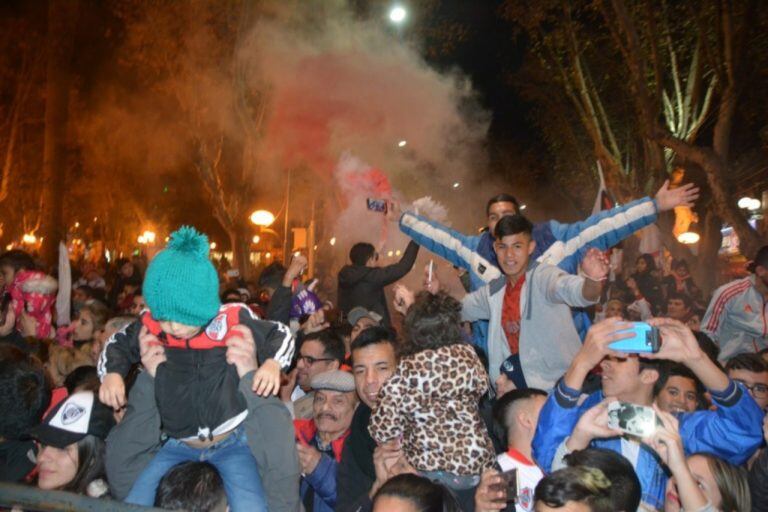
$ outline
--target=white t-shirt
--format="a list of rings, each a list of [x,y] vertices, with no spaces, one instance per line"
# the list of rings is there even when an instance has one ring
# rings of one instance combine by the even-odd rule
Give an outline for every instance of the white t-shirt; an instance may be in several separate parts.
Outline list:
[[[534,491],[537,484],[544,476],[540,468],[531,461],[514,449],[509,449],[508,451],[497,456],[497,461],[503,472],[513,469],[517,469],[518,479],[518,497],[515,504],[516,512],[530,512],[534,510]]]

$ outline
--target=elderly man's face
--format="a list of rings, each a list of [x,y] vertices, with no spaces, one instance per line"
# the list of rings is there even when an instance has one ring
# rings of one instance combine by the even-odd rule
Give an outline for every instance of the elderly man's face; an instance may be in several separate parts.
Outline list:
[[[335,439],[340,436],[350,427],[353,415],[358,402],[355,392],[342,392],[327,390],[316,390],[313,403],[313,416],[318,432],[322,435],[324,434]]]

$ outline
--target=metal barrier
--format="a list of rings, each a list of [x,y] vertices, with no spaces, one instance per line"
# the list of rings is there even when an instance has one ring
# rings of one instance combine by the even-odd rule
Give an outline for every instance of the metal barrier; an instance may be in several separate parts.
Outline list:
[[[145,512],[160,511],[161,509],[131,505],[107,499],[98,499],[61,491],[48,491],[29,486],[5,483],[0,483],[0,508],[11,508],[15,506],[27,511],[40,511],[103,512]]]

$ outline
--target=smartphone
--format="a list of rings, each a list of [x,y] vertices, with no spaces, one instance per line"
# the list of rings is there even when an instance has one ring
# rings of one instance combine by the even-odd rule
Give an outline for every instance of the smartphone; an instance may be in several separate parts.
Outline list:
[[[502,472],[501,475],[505,482],[506,486],[506,498],[507,502],[511,502],[516,500],[518,496],[518,471],[516,467],[507,471]]]
[[[643,406],[625,402],[616,401],[608,404],[608,427],[620,430],[630,435],[643,438],[648,437],[654,434],[657,426],[661,424],[656,415],[655,411],[651,407]]]
[[[632,333],[633,337],[613,342],[608,345],[610,349],[627,353],[656,353],[660,350],[661,340],[659,329],[644,322],[632,322],[632,326],[617,333]]]
[[[331,309],[325,309],[324,314],[325,321],[331,325],[335,325],[339,322],[340,316],[340,312],[336,307]]]
[[[379,199],[367,198],[366,201],[368,210],[377,212],[386,213],[387,211],[387,201],[383,199]]]
[[[502,484],[494,484],[490,486],[494,492],[504,491],[506,496],[505,501],[508,502],[512,502],[516,500],[518,496],[518,477],[517,468],[514,468],[500,473],[502,480]]]

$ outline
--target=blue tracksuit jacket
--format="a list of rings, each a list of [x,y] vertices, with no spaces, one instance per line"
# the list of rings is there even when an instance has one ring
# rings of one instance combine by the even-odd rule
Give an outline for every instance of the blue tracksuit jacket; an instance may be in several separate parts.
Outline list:
[[[686,456],[699,452],[710,453],[735,465],[743,465],[762,443],[762,430],[763,412],[745,389],[732,381],[724,392],[710,392],[718,408],[714,411],[705,410],[678,415],[680,433]],[[532,443],[534,459],[546,474],[550,472],[557,452],[569,436],[583,413],[604,399],[602,392],[592,393],[581,406],[577,405],[580,392],[569,388],[560,380],[549,396],[540,414],[536,433]],[[658,509],[663,509],[667,477],[653,450],[645,445],[641,445],[635,466],[642,488],[642,502]],[[593,440],[592,446],[612,450],[622,454],[621,437]]]
[[[535,224],[532,235],[537,245],[532,259],[557,266],[569,273],[575,274],[583,257],[589,248],[607,250],[640,229],[654,222],[657,216],[656,200],[646,197],[623,206],[600,212],[580,222],[565,224],[552,220]],[[419,215],[407,212],[400,217],[400,230],[417,243],[456,266],[467,270],[470,274],[470,292],[481,288],[502,275],[493,246],[493,237],[487,232],[475,236],[466,235]],[[488,321],[473,322],[473,343],[487,353]],[[574,317],[577,329],[583,336],[590,325],[585,313],[581,312]]]

